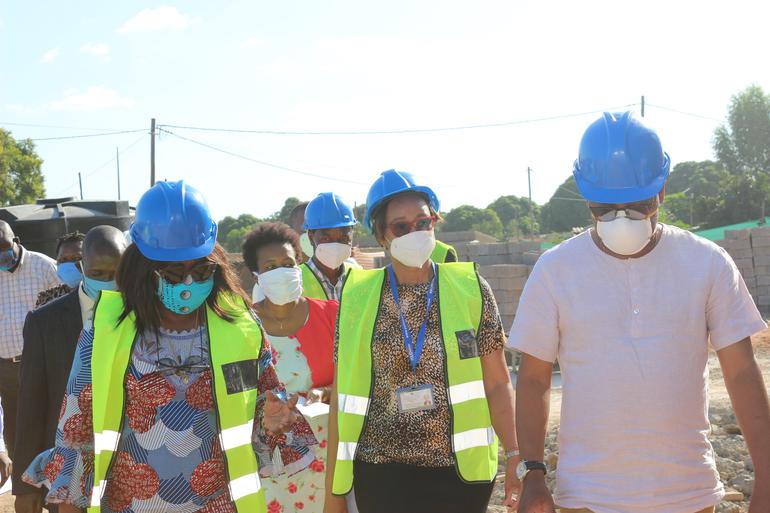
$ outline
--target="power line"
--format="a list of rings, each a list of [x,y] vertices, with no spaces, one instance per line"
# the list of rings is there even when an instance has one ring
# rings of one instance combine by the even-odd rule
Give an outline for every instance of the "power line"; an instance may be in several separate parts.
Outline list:
[[[79,127],[56,125],[34,124],[26,123],[8,122],[4,122],[0,121],[0,125],[15,126],[35,128],[55,129],[78,130],[98,131],[109,132],[118,131],[118,129],[112,128],[103,128],[83,127]]]
[[[91,134],[76,135],[64,136],[50,137],[44,138],[34,138],[29,140],[35,142],[43,141],[60,140],[74,139],[81,138],[87,138],[116,135],[132,133],[136,133],[146,131],[143,127],[142,129],[128,130]]]
[[[684,111],[663,106],[652,104],[648,102],[646,104],[647,106],[679,114],[702,119],[719,122],[720,124],[724,120],[712,117]]]
[[[238,129],[191,126],[164,124],[158,127],[215,132],[240,133],[268,135],[322,136],[382,135],[456,131],[489,128],[494,128],[540,122],[582,116],[632,107],[638,104],[628,104],[604,109],[545,117],[494,123],[480,124],[445,127],[387,130],[339,131],[300,131],[266,130]]]
[[[307,176],[333,181],[351,183],[359,185],[369,185],[363,182],[341,178],[331,177],[309,172],[287,167],[256,159],[227,150],[199,141],[176,134],[163,128],[158,128],[159,131],[170,135],[177,138],[206,148],[228,155],[248,161],[261,165],[285,171]]]

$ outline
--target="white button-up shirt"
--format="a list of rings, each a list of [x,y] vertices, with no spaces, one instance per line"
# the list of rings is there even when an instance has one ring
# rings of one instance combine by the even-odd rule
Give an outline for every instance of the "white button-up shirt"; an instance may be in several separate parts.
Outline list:
[[[13,358],[21,355],[23,346],[23,328],[27,313],[34,308],[39,292],[60,284],[57,274],[56,262],[48,256],[20,248],[20,260],[12,271],[0,271],[0,358]]]

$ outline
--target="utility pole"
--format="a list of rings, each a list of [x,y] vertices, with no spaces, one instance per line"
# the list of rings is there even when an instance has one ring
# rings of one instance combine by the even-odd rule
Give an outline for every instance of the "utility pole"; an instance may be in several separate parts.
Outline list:
[[[150,182],[151,188],[155,183],[155,149],[156,127],[156,121],[154,117],[151,120],[151,173]]]
[[[81,172],[78,172],[79,185],[80,193],[80,199],[83,200],[83,190],[82,177]]]
[[[116,156],[117,178],[117,190],[118,200],[122,199],[121,198],[121,189],[120,176],[119,155],[119,150],[117,146],[116,147]]]
[[[641,117],[644,117],[645,115],[645,97],[643,94],[641,97]]]
[[[528,176],[528,189],[529,205],[529,209],[531,225],[530,230],[531,228],[531,235],[534,235],[535,224],[534,211],[532,199],[531,176],[531,171],[532,173],[531,167],[528,166],[527,170]]]

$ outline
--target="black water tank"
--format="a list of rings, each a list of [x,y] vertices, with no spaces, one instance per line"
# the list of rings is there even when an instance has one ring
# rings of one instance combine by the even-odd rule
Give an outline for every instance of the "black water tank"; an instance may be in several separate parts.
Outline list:
[[[70,197],[64,198],[38,200],[36,204],[12,206],[0,208],[0,219],[9,223],[25,248],[55,257],[57,238],[64,234],[77,231],[85,233],[94,226],[103,225],[111,225],[123,231],[128,229],[133,218],[133,210],[126,201],[111,201],[77,200]]]

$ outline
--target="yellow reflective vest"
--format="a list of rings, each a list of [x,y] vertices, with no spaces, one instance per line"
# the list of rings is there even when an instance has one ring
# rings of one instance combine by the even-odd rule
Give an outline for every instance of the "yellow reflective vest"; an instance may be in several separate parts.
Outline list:
[[[437,263],[446,263],[447,257],[451,254],[454,258],[453,262],[458,262],[459,260],[457,253],[454,247],[441,241],[436,240],[436,244],[433,251],[431,255],[432,260]]]
[[[451,445],[458,475],[467,483],[490,482],[496,476],[498,457],[498,442],[493,429],[483,382],[483,374],[480,356],[462,358],[458,334],[467,345],[469,332],[473,344],[479,330],[483,303],[478,275],[473,263],[436,264],[439,314],[444,351],[444,364],[451,423]],[[372,342],[376,321],[385,283],[386,269],[354,270],[349,272],[342,294],[338,323],[339,331],[337,372],[336,376],[339,442],[333,480],[333,493],[338,496],[348,493],[353,485],[353,466],[358,442],[365,425],[373,389]]]
[[[251,442],[257,398],[258,360],[262,345],[262,331],[241,299],[231,295],[221,295],[217,301],[233,320],[228,322],[206,307],[214,402],[230,495],[238,513],[266,513],[265,496],[259,478],[257,460]],[[125,380],[137,335],[133,313],[118,324],[124,306],[121,293],[103,291],[95,308],[92,362],[92,412],[94,436],[94,483],[88,513],[100,513],[100,504],[107,485],[106,478],[120,442],[126,404]]]
[[[321,282],[307,263],[302,263],[300,267],[302,274],[302,280],[303,290],[302,295],[311,299],[326,300],[330,299],[327,294]],[[346,275],[351,267],[348,263],[343,263],[343,271],[338,280],[345,280]]]

